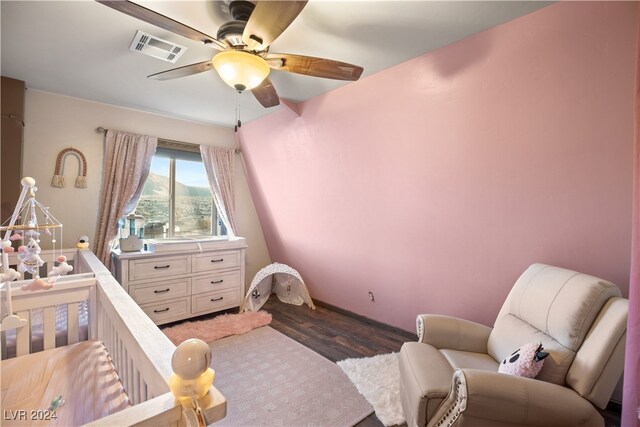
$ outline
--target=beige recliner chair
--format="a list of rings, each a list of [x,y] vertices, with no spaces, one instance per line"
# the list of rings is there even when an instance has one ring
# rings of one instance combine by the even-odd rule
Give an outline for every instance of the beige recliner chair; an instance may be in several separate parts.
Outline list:
[[[628,301],[620,297],[620,290],[611,283],[595,277],[548,265],[534,264],[527,269],[516,282],[498,315],[493,328],[456,318],[438,315],[419,315],[417,319],[418,342],[404,343],[399,360],[402,405],[408,426],[603,426],[604,422],[596,408],[605,408],[623,371]],[[532,379],[498,373],[499,363],[522,345],[530,342],[542,344],[549,355],[536,379]]]

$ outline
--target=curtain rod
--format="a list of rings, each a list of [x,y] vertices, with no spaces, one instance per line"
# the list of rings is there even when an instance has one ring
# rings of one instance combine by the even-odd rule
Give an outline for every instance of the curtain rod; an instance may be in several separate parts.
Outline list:
[[[198,147],[199,147],[199,144],[197,144],[181,141],[173,140],[162,138],[158,138],[159,141],[161,141],[172,144],[181,145],[193,148]],[[102,127],[97,127],[95,131],[98,133],[103,133],[103,134],[107,132],[107,129],[106,129]],[[238,147],[233,151],[237,154],[242,152],[241,151]]]

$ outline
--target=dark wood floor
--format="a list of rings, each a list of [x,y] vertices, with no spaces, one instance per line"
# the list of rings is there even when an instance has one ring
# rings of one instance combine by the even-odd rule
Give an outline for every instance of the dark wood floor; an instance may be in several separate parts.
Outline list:
[[[399,351],[401,346],[404,342],[417,339],[414,334],[389,327],[383,329],[337,312],[323,306],[317,306],[315,311],[306,306],[296,306],[279,302],[277,298],[271,297],[262,309],[272,314],[273,318],[270,326],[334,362],[348,358],[361,357],[368,357],[381,354]]]
[[[343,359],[357,357],[368,357],[380,354],[399,351],[403,342],[416,340],[416,335],[405,331],[389,327],[382,327],[378,324],[357,316],[347,315],[324,306],[318,306],[315,311],[306,306],[295,306],[279,302],[276,297],[271,297],[262,309],[273,315],[271,327],[297,341],[334,362]],[[620,405],[611,404],[605,411],[601,411],[604,418],[606,427],[620,427]],[[356,426],[360,427],[379,427],[383,424],[372,414]]]

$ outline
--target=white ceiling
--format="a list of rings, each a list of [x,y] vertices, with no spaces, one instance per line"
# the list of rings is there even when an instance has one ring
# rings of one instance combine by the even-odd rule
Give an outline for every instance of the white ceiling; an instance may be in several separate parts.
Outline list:
[[[0,1],[1,24],[1,75],[26,81],[27,87],[224,126],[233,126],[236,94],[212,71],[168,81],[159,81],[145,78],[149,74],[210,59],[216,50],[125,15],[93,1]],[[293,53],[334,59],[365,67],[361,78],[546,6],[549,2],[523,1],[333,1],[311,0],[295,21],[271,46],[270,52]],[[221,24],[229,20],[228,1],[136,1],[147,7],[213,36]],[[299,103],[348,83],[275,71],[270,77],[280,96]],[[176,65],[130,51],[129,46],[137,29],[188,47]],[[264,109],[249,92],[240,95],[241,119],[246,122],[283,107]]]

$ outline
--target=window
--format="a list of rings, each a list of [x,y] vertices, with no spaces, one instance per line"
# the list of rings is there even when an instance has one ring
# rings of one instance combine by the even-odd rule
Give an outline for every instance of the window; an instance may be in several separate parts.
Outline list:
[[[135,210],[136,214],[144,217],[145,224],[144,229],[144,238],[167,238],[191,236],[218,235],[226,235],[226,229],[217,216],[215,205],[209,187],[206,172],[199,152],[192,152],[166,148],[159,145],[152,160],[149,175],[143,189],[138,205]]]

